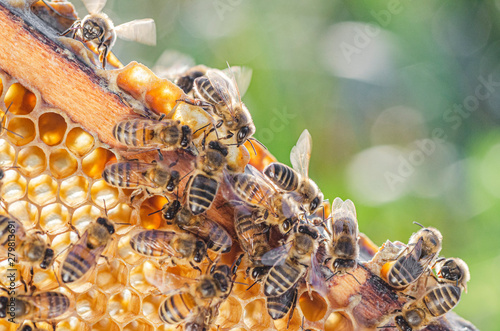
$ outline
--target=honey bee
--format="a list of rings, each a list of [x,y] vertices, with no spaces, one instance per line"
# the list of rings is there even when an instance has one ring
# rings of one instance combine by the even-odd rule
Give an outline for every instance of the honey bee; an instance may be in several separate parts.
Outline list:
[[[70,305],[70,299],[64,294],[57,292],[42,292],[32,295],[20,295],[8,297],[4,296],[0,296],[0,318],[14,319],[15,323],[20,323],[26,320],[35,322],[53,320],[67,312]]]
[[[60,277],[65,284],[72,283],[79,281],[84,281],[90,274],[96,265],[99,258],[110,242],[115,231],[114,225],[111,221],[104,217],[98,217],[96,221],[90,224],[83,235],[78,240],[75,244],[70,245],[66,256],[61,264],[60,271]]]
[[[335,275],[348,273],[356,268],[359,252],[358,241],[359,233],[355,207],[351,200],[348,199],[345,201],[337,197],[332,204],[331,231],[332,236],[330,242],[332,243],[327,248],[327,255],[326,264],[331,258],[332,262],[332,269]]]
[[[441,249],[442,235],[437,229],[430,227],[426,228],[417,223],[415,223],[423,228],[411,236],[408,246],[401,254],[401,255],[390,268],[387,274],[387,280],[389,285],[396,289],[403,289],[418,280],[439,253]],[[407,253],[406,253],[412,245],[414,247]]]
[[[229,154],[227,148],[217,141],[209,141],[208,148],[203,155],[198,156],[196,160],[195,171],[186,186],[187,202],[188,207],[191,213],[196,216],[203,213],[211,207],[219,188],[219,184],[222,178],[224,167],[226,164],[226,156]]]
[[[219,128],[223,123],[228,130],[228,139],[236,133],[236,142],[237,146],[241,145],[255,133],[255,127],[252,120],[251,115],[247,108],[241,100],[241,95],[233,72],[230,67],[227,74],[220,70],[216,69],[208,69],[203,76],[197,77],[193,83],[193,91],[195,97],[212,105],[215,115],[221,118],[217,126]],[[251,80],[243,77],[251,77],[251,71],[241,67],[240,75],[241,79]]]
[[[289,192],[292,197],[299,202],[301,206],[307,213],[312,214],[323,204],[323,195],[317,184],[308,177],[308,172],[312,146],[312,138],[308,130],[304,130],[298,140],[296,145],[291,149],[290,158],[293,168],[278,162],[274,162],[270,164],[265,168],[263,173],[278,187],[282,190]]]
[[[230,251],[232,246],[232,240],[230,234],[218,223],[208,218],[193,215],[190,210],[190,209],[185,206],[181,207],[174,215],[170,214],[172,202],[164,206],[162,210],[162,215],[168,224],[174,223],[181,229],[189,232],[204,240],[206,244],[206,247],[214,252],[226,253]]]
[[[419,330],[426,326],[436,318],[452,310],[459,302],[461,295],[461,289],[458,287],[451,284],[445,284],[436,286],[427,291],[423,296],[415,301],[405,305],[400,313],[395,318],[397,328],[402,331],[406,331]]]
[[[19,257],[21,261],[30,265],[31,273],[33,276],[33,266],[37,265],[42,269],[47,269],[52,265],[54,258],[54,252],[45,239],[43,239],[40,232],[36,232],[28,233],[20,221],[13,217],[8,217],[0,214],[0,242],[4,250],[8,252],[12,252]]]
[[[286,244],[270,251],[263,255],[262,260],[263,264],[272,266],[264,282],[264,294],[268,297],[275,297],[282,296],[299,282],[305,275],[311,265],[315,253],[318,246],[318,233],[315,228],[307,224],[297,224],[296,229],[290,236]]]
[[[106,60],[108,53],[114,45],[117,37],[126,40],[134,41],[152,46],[156,45],[156,30],[154,20],[150,19],[145,19],[135,20],[116,26],[112,22],[107,15],[101,12],[106,3],[106,0],[82,0],[89,14],[82,19],[74,22],[72,26],[60,35],[64,36],[71,33],[72,38],[77,38],[85,42],[92,42],[96,44],[99,55],[99,60],[102,62],[103,70],[106,66]]]
[[[470,279],[470,274],[469,269],[467,265],[462,259],[456,258],[443,258],[436,261],[435,270],[436,268],[438,282],[442,283],[446,283],[455,284],[455,286],[460,287],[467,293],[467,283]]]
[[[255,265],[262,265],[260,259],[266,252],[270,250],[269,241],[269,227],[261,223],[255,223],[255,219],[260,217],[253,212],[248,210],[244,207],[239,207],[235,208],[235,215],[234,220],[235,231],[238,237],[240,245],[243,251],[246,252],[250,262]]]
[[[187,149],[192,142],[192,131],[190,127],[186,125],[181,125],[180,121],[172,120],[168,119],[164,120],[157,120],[141,118],[119,121],[113,128],[113,135],[116,140],[122,144],[132,148],[172,150],[179,149]]]
[[[193,329],[193,319],[207,311],[202,310],[208,307],[217,305],[221,303],[228,297],[232,290],[237,269],[243,256],[241,255],[234,263],[232,267],[225,265],[213,265],[208,275],[203,276],[198,280],[193,283],[185,290],[181,290],[168,296],[162,303],[159,308],[159,316],[161,321],[167,324],[174,325],[184,322]],[[210,325],[205,320],[203,327],[209,329]],[[195,330],[201,330],[204,329],[200,327]],[[213,315],[208,319],[213,319]]]
[[[177,260],[186,261],[194,268],[201,271],[193,262],[197,264],[201,263],[207,253],[207,248],[204,241],[189,233],[184,233],[172,231],[150,230],[144,230],[133,235],[130,241],[131,248],[142,255],[156,258],[160,258],[164,261],[169,260],[175,265]]]
[[[258,212],[259,217],[254,219],[255,223],[265,222],[269,225],[274,225],[278,226],[279,230],[282,234],[286,234],[291,230],[298,219],[298,208],[295,202],[289,199],[284,198],[283,194],[275,189],[275,187],[257,170],[252,165],[247,165],[244,173],[236,174],[231,176],[227,174],[226,179],[236,197],[251,207]]]
[[[116,187],[131,189],[136,189],[131,195],[130,199],[131,201],[144,190],[149,195],[157,194],[162,194],[166,192],[173,192],[181,180],[179,172],[175,170],[171,170],[162,162],[156,162],[148,163],[136,161],[127,161],[111,164],[106,166],[102,174],[103,179],[109,184]]]

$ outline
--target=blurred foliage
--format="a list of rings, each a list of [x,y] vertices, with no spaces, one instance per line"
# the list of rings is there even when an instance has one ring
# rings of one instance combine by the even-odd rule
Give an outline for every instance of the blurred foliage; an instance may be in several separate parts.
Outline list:
[[[444,235],[442,255],[462,257],[470,266],[472,280],[456,311],[482,329],[493,330],[500,326],[499,303],[500,284],[494,276],[500,273],[499,237],[500,231],[500,92],[499,1],[450,0],[438,1],[390,0],[386,2],[368,0],[351,2],[320,0],[301,1],[179,0],[110,0],[105,9],[118,24],[136,18],[153,17],[157,23],[158,46],[154,48],[118,41],[114,51],[125,64],[134,59],[152,66],[166,48],[192,55],[196,62],[224,69],[227,60],[231,65],[244,65],[253,69],[252,82],[244,100],[251,111],[257,128],[257,136],[281,161],[288,162],[290,150],[303,129],[308,128],[315,140],[310,172],[331,202],[337,196],[353,200],[357,207],[360,229],[380,245],[387,239],[406,242],[416,227],[413,221],[438,228]],[[79,3],[77,7],[81,15],[86,12]]]

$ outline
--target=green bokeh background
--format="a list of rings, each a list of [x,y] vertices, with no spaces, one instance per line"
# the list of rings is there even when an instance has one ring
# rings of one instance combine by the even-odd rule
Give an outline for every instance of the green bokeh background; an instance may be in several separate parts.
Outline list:
[[[360,229],[380,245],[387,239],[406,242],[416,227],[413,221],[438,228],[444,236],[442,255],[460,257],[468,263],[472,276],[468,292],[455,310],[482,330],[499,330],[500,259],[498,237],[500,233],[500,91],[500,27],[500,1],[447,0],[441,1],[351,1],[311,0],[307,1],[221,0],[109,0],[105,10],[117,24],[137,18],[153,17],[157,23],[158,46],[154,48],[121,41],[115,45],[115,53],[125,64],[134,59],[152,67],[165,49],[178,50],[211,67],[224,68],[227,60],[231,65],[244,65],[253,69],[252,84],[243,99],[252,113],[257,130],[256,137],[266,144],[279,160],[289,163],[289,151],[305,127],[311,132],[314,142],[310,173],[330,201],[338,196],[351,199],[356,204]],[[431,141],[437,128],[444,135],[444,139]],[[481,79],[493,81],[488,90],[480,83]],[[81,3],[76,3],[80,15],[86,13]],[[482,101],[476,98],[477,90],[486,95]]]

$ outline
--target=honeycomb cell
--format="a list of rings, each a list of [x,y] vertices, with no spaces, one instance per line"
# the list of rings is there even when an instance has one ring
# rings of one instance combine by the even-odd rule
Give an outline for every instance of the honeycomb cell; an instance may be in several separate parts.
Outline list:
[[[7,135],[10,141],[14,144],[18,146],[22,146],[27,144],[33,140],[36,136],[36,132],[34,124],[30,119],[24,118],[14,118],[10,120],[8,126],[8,130]]]
[[[143,257],[135,252],[136,251],[132,250],[129,244],[130,240],[130,235],[126,235],[121,237],[120,238],[118,244],[118,248],[117,252],[120,258],[121,258],[127,263],[131,265],[135,265],[139,263],[143,260]]]
[[[88,133],[81,128],[77,127],[69,131],[66,140],[66,145],[70,151],[76,155],[76,156],[81,157],[89,152],[93,147],[95,142],[93,136]]]
[[[74,231],[68,231],[57,235],[56,235],[52,241],[51,246],[54,251],[55,255],[56,257],[57,255],[57,259],[60,263],[63,259],[65,254],[65,250],[70,244],[75,242],[78,240],[78,236],[76,232]]]
[[[45,270],[40,268],[36,268],[35,271],[33,278],[33,285],[36,286],[37,290],[43,291],[47,291],[55,289],[59,287],[55,274],[52,268],[45,269]]]
[[[339,312],[332,312],[328,317],[325,323],[324,328],[325,331],[332,331],[339,330],[354,331],[355,329],[352,323],[349,318],[345,317],[344,315]]]
[[[261,290],[261,283],[256,283],[249,289],[249,285],[245,285],[252,280],[250,278],[246,278],[246,271],[242,268],[237,271],[236,283],[234,285],[232,293],[239,297],[242,300],[247,300],[256,297],[260,294]]]
[[[226,328],[230,329],[237,324],[238,324],[241,319],[242,315],[242,309],[241,305],[237,299],[233,297],[228,297],[222,304],[218,310],[219,314],[215,322],[215,324],[222,328]]]
[[[50,234],[57,234],[67,230],[70,218],[68,210],[65,206],[59,203],[55,203],[50,205],[49,205],[42,208],[40,216],[40,225],[44,231]]]
[[[42,173],[46,169],[47,163],[45,154],[42,149],[36,146],[31,146],[24,148],[19,152],[17,160],[17,164],[19,167],[19,171],[24,175],[30,177],[35,177]]]
[[[162,208],[168,201],[165,197],[159,196],[154,196],[146,200],[141,204],[140,212],[141,226],[147,229],[155,229],[159,228],[162,223],[162,218],[161,213],[157,213],[153,214],[152,213],[156,212]]]
[[[87,200],[88,191],[89,187],[89,183],[85,177],[81,176],[74,176],[62,182],[60,188],[59,196],[64,204],[70,207],[75,208],[83,203]]]
[[[93,288],[81,294],[77,297],[76,306],[76,310],[79,316],[88,323],[93,323],[98,321],[105,315],[106,311],[106,307],[107,299],[105,294],[101,291],[97,289]]]
[[[34,205],[26,201],[16,201],[8,206],[8,212],[22,222],[26,229],[31,229],[37,224],[39,215],[38,210]]]
[[[25,195],[26,189],[26,179],[14,170],[9,170],[5,172],[3,181],[2,192],[2,196],[5,201],[10,203],[16,201],[20,199]]]
[[[55,201],[56,197],[57,189],[58,189],[57,184],[49,175],[44,174],[42,175],[30,180],[28,184],[28,196],[31,201],[40,206],[42,206]]]
[[[92,326],[91,330],[94,331],[120,331],[120,329],[119,325],[109,318],[104,318],[98,322],[93,325]]]
[[[151,321],[153,323],[157,324],[162,322],[160,319],[158,314],[159,308],[162,303],[165,299],[166,298],[165,296],[153,295],[149,295],[144,298],[142,302],[142,306],[143,314],[147,320]]]
[[[91,222],[95,221],[98,217],[102,215],[99,209],[91,205],[85,205],[75,210],[73,214],[72,221],[73,226],[75,226],[82,235],[85,230]]]
[[[77,330],[82,331],[89,331],[90,329],[89,325],[77,317],[73,316],[72,316],[60,322],[56,325],[56,331],[73,331]]]
[[[130,276],[130,285],[136,289],[140,293],[148,294],[152,292],[158,290],[154,283],[154,277],[148,277],[145,275],[156,275],[162,272],[161,271],[157,264],[151,261],[145,261],[145,262],[131,269]]]
[[[0,165],[5,168],[5,167],[10,166],[14,163],[15,157],[15,151],[13,147],[4,139],[0,139]]]
[[[136,221],[136,217],[132,217],[133,213],[133,209],[127,204],[121,203],[115,207],[108,211],[108,218],[115,223],[116,228],[116,232],[120,234],[128,230],[129,227],[125,225],[128,224],[135,225]]]
[[[60,179],[65,178],[71,175],[77,171],[78,167],[78,162],[67,150],[63,149],[59,149],[54,151],[50,154],[49,163],[50,170],[52,174],[56,179]]]
[[[139,295],[134,291],[126,289],[121,292],[110,297],[108,303],[108,310],[113,320],[120,324],[129,322],[135,318],[137,314],[139,314],[141,310],[141,301]]]
[[[82,169],[85,174],[94,179],[98,179],[101,178],[102,173],[106,164],[112,160],[116,160],[116,156],[110,151],[104,148],[97,148],[84,158],[82,162]]]
[[[6,93],[4,100],[6,108],[10,105],[9,112],[15,115],[26,115],[32,112],[36,104],[36,96],[30,91],[25,88],[25,87],[18,83],[13,83],[9,88]]]
[[[17,289],[16,292],[19,292],[19,287],[23,286],[20,280],[21,272],[20,265],[18,264],[11,266],[7,258],[0,262],[0,284],[2,288],[11,287]],[[8,276],[14,274],[15,276],[13,284],[12,282],[12,278],[8,278]]]
[[[321,320],[325,315],[328,308],[328,305],[321,295],[317,292],[313,291],[310,297],[307,291],[300,296],[299,301],[299,305],[305,318],[309,321],[315,322]]]
[[[271,319],[267,311],[265,299],[258,299],[251,302],[245,306],[244,311],[244,324],[250,329],[254,331],[261,331],[267,329],[271,321]]]
[[[273,321],[274,325],[277,330],[281,330],[294,331],[303,330],[302,320],[300,316],[299,312],[296,308],[291,319],[292,320],[289,320],[290,316],[289,317],[290,311],[284,318],[276,320]],[[313,331],[313,329],[309,328],[304,329],[306,330]]]
[[[56,113],[48,112],[43,114],[42,114],[38,120],[39,134],[42,141],[49,146],[54,146],[59,144],[63,139],[67,128],[67,124],[63,117]]]
[[[122,330],[125,331],[153,331],[156,329],[155,328],[148,320],[141,318],[138,319],[124,326]]]
[[[111,209],[118,203],[119,193],[118,189],[109,185],[103,180],[99,180],[92,185],[91,190],[91,197],[94,203],[103,208]]]
[[[97,276],[97,280],[96,285],[105,292],[109,294],[118,292],[122,290],[127,284],[128,278],[128,270],[126,265],[121,260],[116,259],[106,263],[102,264],[98,266]]]

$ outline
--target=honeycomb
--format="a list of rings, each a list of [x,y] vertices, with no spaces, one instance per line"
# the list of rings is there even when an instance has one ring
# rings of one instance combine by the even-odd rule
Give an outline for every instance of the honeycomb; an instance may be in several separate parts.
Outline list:
[[[133,205],[129,204],[130,191],[110,186],[100,177],[107,162],[123,159],[123,151],[102,140],[104,133],[91,130],[73,115],[49,105],[43,93],[20,83],[22,79],[9,76],[6,72],[0,70],[0,108],[5,115],[0,141],[0,164],[5,173],[2,186],[1,196],[6,212],[19,219],[27,230],[41,230],[55,251],[56,259],[53,269],[34,268],[33,285],[40,291],[58,290],[68,295],[71,301],[70,309],[63,317],[55,320],[55,330],[72,330],[153,331],[182,330],[183,326],[169,326],[161,322],[158,316],[158,309],[169,289],[159,285],[165,274],[170,273],[194,279],[200,274],[191,268],[181,265],[162,268],[156,260],[135,253],[128,244],[134,228],[156,229],[165,225],[159,214],[149,214],[160,209],[168,200],[164,197],[139,198]],[[367,312],[381,309],[386,313],[402,306],[392,292],[364,268],[356,269],[352,278],[347,275],[333,280],[329,294],[315,288],[309,293],[304,285],[299,288],[297,306],[290,321],[288,315],[279,320],[272,320],[267,312],[266,299],[259,283],[248,289],[250,280],[246,276],[247,262],[245,258],[239,269],[231,295],[221,304],[211,330],[302,330],[369,330],[381,317]],[[89,278],[84,282],[61,286],[55,275],[64,257],[64,252],[97,217],[107,215],[118,227],[112,241],[103,254],[107,259],[101,258]],[[134,98],[159,112],[169,113],[173,106],[166,82],[158,79],[147,68],[136,64],[111,73],[99,73],[108,78],[113,92],[121,89]],[[239,170],[248,162],[260,170],[276,159],[260,145],[255,145],[257,155],[248,143],[232,153],[234,168]],[[361,255],[369,259],[379,250],[367,237],[361,236]],[[221,262],[231,264],[241,252],[236,243],[230,253],[221,256]],[[0,257],[0,285],[6,288],[7,259]],[[16,330],[19,326],[0,318],[0,330]],[[20,263],[16,266],[23,279],[30,279],[28,266]],[[376,288],[378,297],[361,297],[358,292]],[[23,294],[23,285],[19,276],[16,281],[16,291]],[[373,319],[360,326],[355,322],[360,316]],[[226,211],[212,208],[210,216],[219,217]],[[52,330],[51,323],[36,323],[39,328]],[[223,225],[234,235],[234,230],[223,221]],[[204,123],[204,118],[196,118],[197,123]],[[111,127],[103,126],[101,130],[111,131]],[[43,5],[37,2],[38,10],[43,10]],[[381,296],[386,302],[379,302]],[[204,273],[207,263],[202,266]]]

